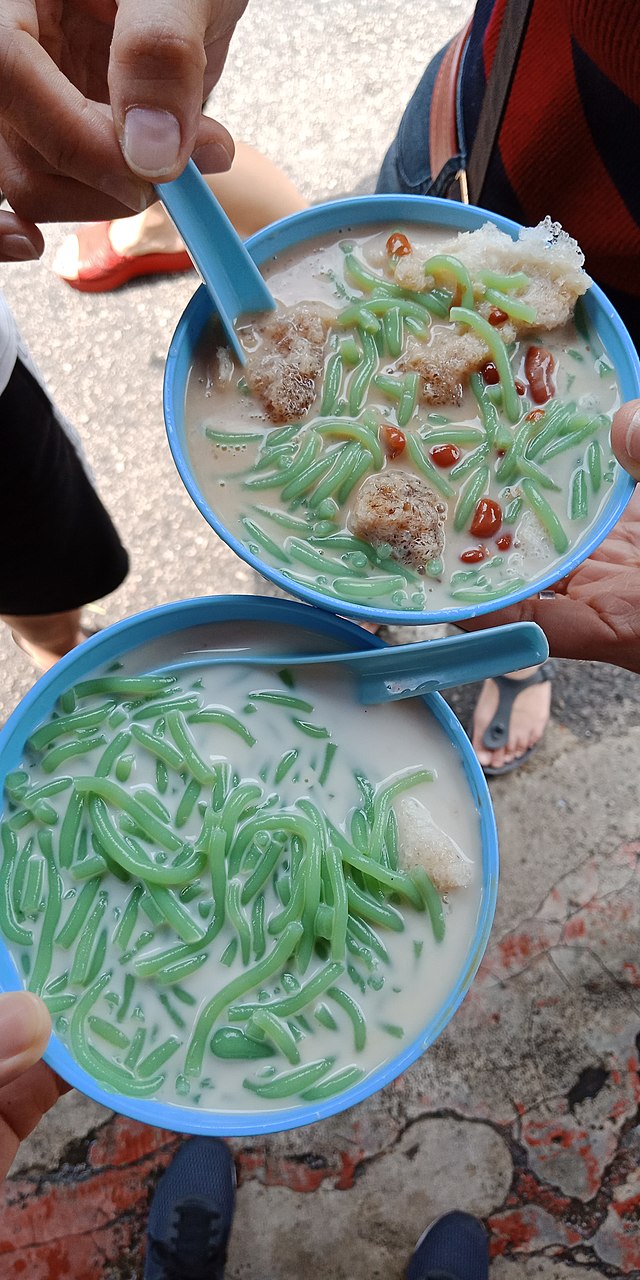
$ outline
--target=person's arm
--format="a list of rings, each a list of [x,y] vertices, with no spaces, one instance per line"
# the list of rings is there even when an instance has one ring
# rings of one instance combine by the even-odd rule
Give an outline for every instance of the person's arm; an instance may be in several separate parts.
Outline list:
[[[40,221],[108,218],[143,209],[153,197],[151,182],[176,178],[191,155],[211,174],[230,168],[234,143],[222,125],[202,115],[202,103],[221,74],[234,28],[248,0],[84,0],[3,0],[0,10],[0,187],[16,214],[30,224]]]
[[[526,620],[537,622],[546,633],[552,655],[563,658],[603,661],[640,673],[640,490],[638,488],[618,523],[593,555],[555,586],[555,598],[532,597],[519,604],[479,618],[466,620],[463,625],[468,630]],[[623,406],[615,416],[612,428],[612,445],[619,462],[636,480],[640,482],[640,399]]]
[[[44,1115],[68,1088],[40,1059],[49,1039],[51,1025],[47,1008],[37,996],[27,992],[0,994],[0,1179],[6,1175],[21,1143],[36,1126]]]

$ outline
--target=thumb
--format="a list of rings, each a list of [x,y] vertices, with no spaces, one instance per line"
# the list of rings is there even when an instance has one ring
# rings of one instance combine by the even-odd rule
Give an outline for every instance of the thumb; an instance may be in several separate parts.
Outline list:
[[[30,992],[20,991],[0,995],[0,1086],[7,1085],[19,1077],[37,1062],[46,1048],[51,1030],[49,1013],[43,1001]]]
[[[619,462],[631,475],[636,481],[640,482],[640,400],[633,400],[622,406],[615,415],[612,423],[611,438],[613,450]]]
[[[42,254],[44,249],[44,240],[38,227],[10,212],[1,211],[0,216],[0,262],[12,262],[32,260],[39,258]]]
[[[126,163],[137,174],[151,181],[170,181],[181,172],[197,144],[199,151],[206,148],[206,167],[211,173],[229,169],[234,151],[232,139],[223,126],[202,116],[202,105],[211,81],[211,62],[219,76],[238,12],[245,6],[237,0],[153,0],[119,0],[109,63],[109,89],[115,127]]]

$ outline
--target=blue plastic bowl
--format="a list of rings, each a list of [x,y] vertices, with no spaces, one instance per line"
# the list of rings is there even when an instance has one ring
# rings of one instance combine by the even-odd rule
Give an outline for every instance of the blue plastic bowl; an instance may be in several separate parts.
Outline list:
[[[567,555],[520,589],[491,602],[473,605],[459,605],[423,611],[379,608],[340,600],[292,580],[251,552],[239,538],[228,530],[202,493],[191,466],[185,436],[184,405],[188,375],[203,330],[214,309],[203,285],[185,309],[170,345],[165,372],[164,403],[166,427],[171,451],[184,485],[206,521],[241,558],[283,590],[313,604],[357,618],[376,621],[381,624],[421,624],[458,621],[513,604],[548,587],[573,570],[600,544],[622,513],[633,492],[633,481],[620,467],[596,521]],[[378,223],[394,225],[415,223],[461,231],[474,230],[489,220],[516,239],[521,228],[517,223],[476,207],[428,197],[390,195],[356,197],[313,207],[273,224],[247,241],[247,247],[258,265],[306,240],[334,231]],[[586,312],[615,367],[623,401],[640,396],[640,361],[628,331],[601,289],[592,285],[585,298]]]
[[[264,1134],[306,1125],[353,1106],[381,1089],[416,1061],[443,1030],[467,992],[486,948],[495,909],[498,879],[498,844],[492,805],[484,776],[463,728],[441,696],[434,693],[423,700],[458,752],[479,817],[482,847],[482,891],[475,929],[459,972],[446,1000],[411,1043],[359,1084],[334,1098],[314,1105],[297,1105],[287,1109],[227,1113],[145,1099],[141,1100],[106,1091],[75,1060],[54,1034],[51,1038],[44,1060],[66,1081],[105,1106],[148,1124],[188,1133],[231,1136]],[[0,789],[8,772],[20,765],[25,741],[49,714],[60,695],[74,683],[139,646],[195,626],[231,621],[285,624],[340,641],[345,648],[377,647],[383,643],[349,622],[293,602],[250,596],[224,596],[168,604],[122,621],[100,633],[66,656],[29,691],[0,733]],[[0,938],[0,990],[19,990],[24,986],[5,943]]]

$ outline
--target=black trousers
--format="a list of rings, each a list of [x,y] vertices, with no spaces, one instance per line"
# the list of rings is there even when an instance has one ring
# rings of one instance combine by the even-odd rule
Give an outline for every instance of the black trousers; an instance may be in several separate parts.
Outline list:
[[[128,572],[128,555],[47,395],[28,368],[18,359],[4,392],[0,396],[0,614],[35,615],[68,611],[108,594],[120,585]]]

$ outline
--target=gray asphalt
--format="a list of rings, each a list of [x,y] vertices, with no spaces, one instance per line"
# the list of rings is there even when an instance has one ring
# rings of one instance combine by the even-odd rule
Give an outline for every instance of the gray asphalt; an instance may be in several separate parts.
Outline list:
[[[47,247],[43,263],[0,266],[0,282],[56,401],[79,430],[104,500],[131,555],[131,573],[121,589],[91,609],[94,620],[104,624],[146,607],[187,596],[231,591],[260,592],[265,586],[226,549],[199,516],[182,487],[165,443],[162,409],[162,370],[171,333],[196,284],[193,275],[133,284],[111,295],[78,295],[55,278],[47,266],[68,227],[46,227]],[[210,108],[238,137],[254,144],[284,168],[311,202],[372,189],[379,164],[424,63],[462,23],[472,8],[468,0],[452,0],[443,8],[424,0],[301,0],[293,10],[286,0],[264,0],[249,6]],[[0,692],[0,715],[3,719],[33,683],[30,666],[5,635],[0,635],[0,658],[4,675]]]
[[[108,296],[77,295],[53,276],[47,265],[66,228],[48,228],[45,263],[0,267],[0,282],[57,402],[79,429],[104,499],[131,554],[131,573],[120,590],[91,608],[94,619],[103,624],[171,599],[220,592],[262,592],[265,585],[219,541],[195,510],[176,473],[165,440],[162,411],[162,369],[171,333],[196,284],[192,275],[135,284]],[[428,58],[458,29],[472,8],[468,0],[386,0],[254,0],[237,36],[213,109],[237,136],[255,144],[283,166],[311,201],[372,189],[377,169],[406,101]],[[628,673],[596,664],[561,663],[555,681],[552,725],[539,752],[516,778],[499,780],[494,789],[506,871],[499,925],[503,928],[543,893],[528,887],[533,870],[553,862],[575,867],[590,850],[589,807],[593,804],[600,848],[638,836],[637,802],[623,777],[638,776],[640,681]],[[98,1110],[79,1100],[71,1120],[69,1107],[40,1130],[39,1146],[25,1146],[22,1164],[56,1158],[72,1127],[88,1131]],[[4,719],[34,681],[28,662],[3,633],[0,637],[0,718]],[[466,689],[451,697],[464,723],[469,720],[475,691]],[[521,839],[523,830],[538,832],[531,866]],[[580,823],[570,816],[573,795],[580,807]],[[373,1253],[359,1274],[375,1274]],[[280,1216],[287,1223],[291,1215],[285,1205]],[[330,1275],[343,1275],[337,1262]]]
[[[183,489],[165,444],[162,409],[162,375],[168,341],[196,282],[192,275],[132,284],[112,295],[79,295],[58,281],[47,266],[67,227],[47,227],[44,263],[0,266],[0,282],[55,399],[80,432],[102,496],[113,515],[131,557],[131,574],[119,592],[91,607],[92,619],[102,624],[167,600],[224,591],[259,592],[269,588],[221,543],[197,513]],[[469,0],[388,0],[300,0],[293,12],[286,0],[263,0],[248,7],[210,109],[236,136],[254,144],[282,166],[311,202],[373,189],[380,161],[427,59],[461,26],[472,9]],[[559,674],[556,712],[577,736],[606,733],[612,726],[633,723],[639,688],[634,677],[610,668],[565,664]],[[32,669],[5,634],[0,634],[0,658],[4,675],[0,689],[0,717],[5,718],[32,684]],[[474,693],[465,692],[454,702],[462,717],[468,719]]]

